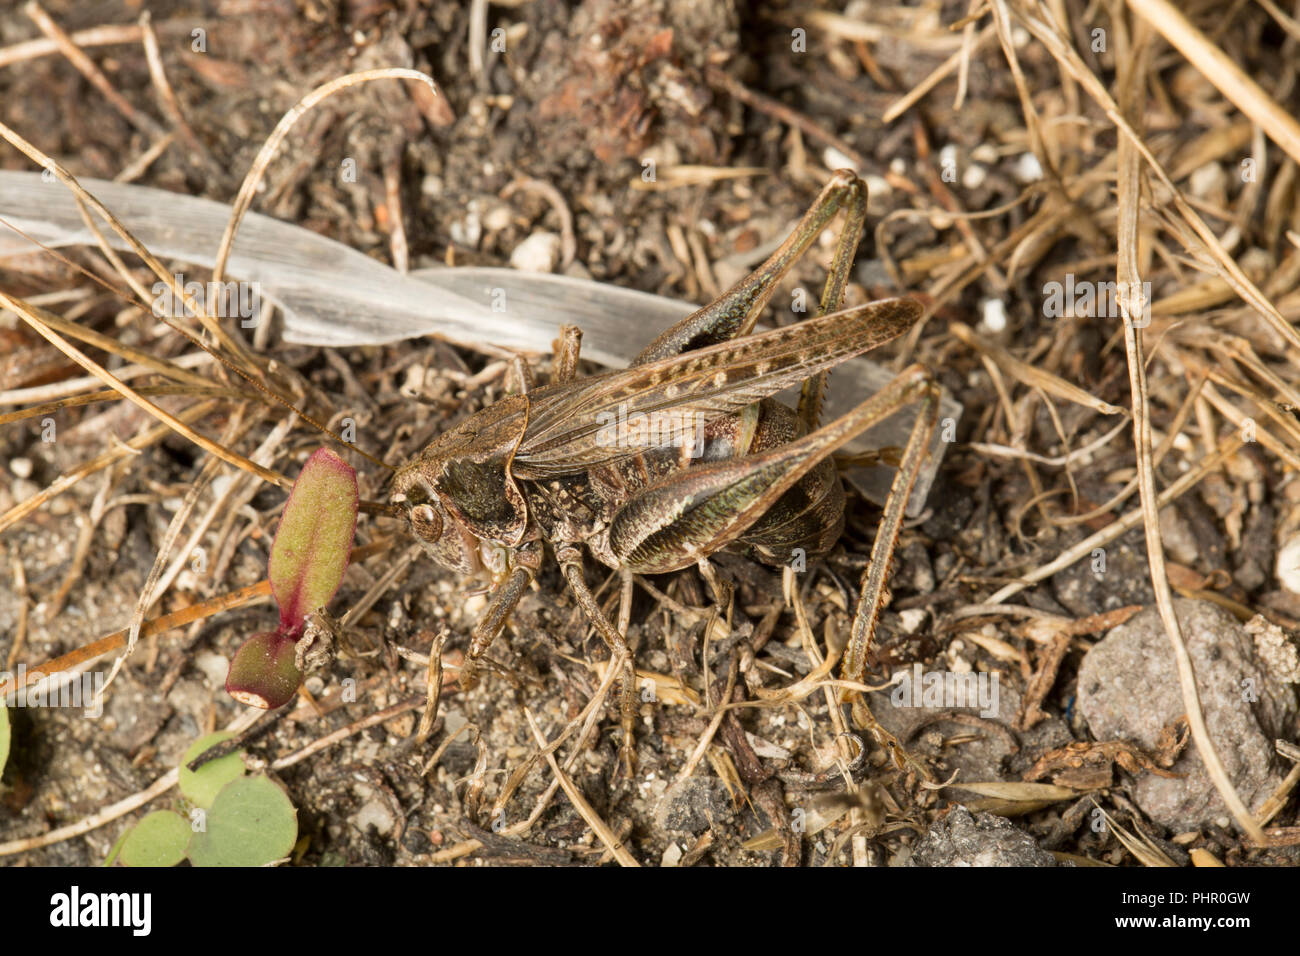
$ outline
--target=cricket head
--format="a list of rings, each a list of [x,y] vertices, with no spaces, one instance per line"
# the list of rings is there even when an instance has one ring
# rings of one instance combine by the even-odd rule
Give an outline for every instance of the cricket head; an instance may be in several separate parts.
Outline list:
[[[522,396],[511,396],[481,411],[434,440],[416,458],[398,470],[391,486],[390,501],[404,513],[411,532],[433,559],[446,568],[468,574],[481,570],[480,541],[515,548],[522,540],[529,522],[525,499],[511,473],[511,463],[527,423],[527,400]]]

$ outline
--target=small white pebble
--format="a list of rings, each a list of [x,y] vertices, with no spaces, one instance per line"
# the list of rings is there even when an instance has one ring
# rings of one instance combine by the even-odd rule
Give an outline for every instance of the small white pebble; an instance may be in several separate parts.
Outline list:
[[[1278,549],[1276,561],[1276,575],[1281,586],[1290,592],[1300,594],[1300,534],[1294,534]]]
[[[661,865],[666,868],[672,868],[677,866],[684,854],[680,846],[676,843],[670,843],[664,853],[661,861]]]
[[[856,173],[860,172],[859,171],[856,164],[847,156],[842,152],[834,147],[828,147],[824,150],[823,157],[823,164],[830,170],[849,169]]]
[[[1215,162],[1210,162],[1196,169],[1189,178],[1188,186],[1192,194],[1200,198],[1208,198],[1225,190],[1227,177],[1222,166]]]
[[[195,655],[192,660],[195,666],[205,677],[209,687],[224,687],[229,667],[229,660],[224,656],[212,651],[203,651]]]
[[[491,233],[503,231],[511,225],[513,220],[513,210],[506,203],[498,203],[491,206],[483,216],[483,224],[486,230]]]
[[[537,273],[552,273],[559,261],[561,242],[560,237],[554,233],[539,230],[530,235],[514,248],[510,257],[510,263],[512,267],[521,271]]]
[[[31,459],[23,457],[15,457],[10,462],[10,469],[16,477],[23,479],[30,478],[33,472],[33,464]]]
[[[466,215],[464,220],[451,222],[449,231],[452,239],[455,243],[470,248],[476,248],[482,236],[483,229],[481,220],[478,214],[471,210]]]
[[[926,609],[922,608],[912,608],[899,612],[899,616],[905,633],[910,634],[916,633],[926,619],[928,613]]]
[[[18,479],[11,487],[10,491],[16,503],[21,503],[31,498],[40,492],[39,486],[34,482],[24,479]]]
[[[1043,169],[1036,155],[1031,152],[1026,152],[1018,158],[1013,169],[1013,175],[1021,182],[1032,182],[1041,179],[1043,175]]]
[[[1000,299],[990,298],[984,300],[981,304],[982,315],[981,326],[990,333],[1000,333],[1006,329],[1007,323],[1005,305]]]
[[[965,189],[972,190],[979,188],[987,178],[987,171],[983,166],[977,163],[970,163],[963,172],[961,181],[962,185]]]
[[[395,820],[391,810],[377,798],[369,801],[362,806],[360,810],[349,818],[353,826],[364,834],[372,825],[381,836],[391,832],[395,825]]]
[[[448,710],[444,719],[444,728],[448,740],[455,736],[457,732],[467,724],[468,720],[460,710]]]

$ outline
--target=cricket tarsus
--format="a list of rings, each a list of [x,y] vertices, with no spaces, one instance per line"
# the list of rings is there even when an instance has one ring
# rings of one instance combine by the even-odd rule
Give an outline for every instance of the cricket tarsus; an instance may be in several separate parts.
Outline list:
[[[888,603],[887,574],[908,498],[929,446],[938,413],[939,388],[925,367],[913,366],[840,418],[818,428],[825,378],[831,367],[903,334],[921,315],[917,302],[892,298],[839,311],[865,220],[867,186],[850,171],[837,171],[786,242],[750,276],[661,335],[624,370],[583,378],[576,374],[581,335],[570,325],[560,330],[553,382],[504,399],[443,434],[395,474],[390,500],[406,514],[412,532],[436,561],[456,571],[493,578],[495,593],[472,635],[461,686],[473,684],[481,661],[540,568],[542,542],[549,543],[581,610],[617,659],[621,656],[622,767],[634,771],[635,674],[624,634],[607,619],[583,579],[583,552],[625,576],[708,566],[709,556],[727,548],[775,566],[828,553],[843,531],[845,495],[831,453],[910,402],[922,405],[882,516],[842,665],[844,679],[861,682],[880,610]],[[753,335],[754,324],[783,277],[842,208],[847,218],[815,316],[787,327]],[[897,745],[871,717],[859,695],[848,695],[856,720],[894,752]],[[803,383],[797,412],[770,397],[785,387]]]

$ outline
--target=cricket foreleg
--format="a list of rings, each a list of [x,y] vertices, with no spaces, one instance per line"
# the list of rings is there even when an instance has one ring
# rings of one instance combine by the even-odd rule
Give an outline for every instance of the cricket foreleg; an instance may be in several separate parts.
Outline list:
[[[540,556],[533,547],[526,545],[515,552],[514,556],[515,566],[501,584],[493,591],[489,604],[472,631],[470,645],[458,682],[461,690],[468,690],[476,685],[481,661],[493,643],[504,629],[510,616],[534,578],[540,562]]]

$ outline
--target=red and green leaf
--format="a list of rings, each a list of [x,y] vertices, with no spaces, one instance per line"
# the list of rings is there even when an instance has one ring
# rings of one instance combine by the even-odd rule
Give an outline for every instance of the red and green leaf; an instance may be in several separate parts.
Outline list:
[[[280,608],[281,631],[287,634],[300,634],[308,614],[326,605],[338,589],[346,569],[355,529],[359,497],[354,469],[328,450],[321,448],[308,459],[295,483],[283,513],[271,551],[268,572],[273,591]]]

